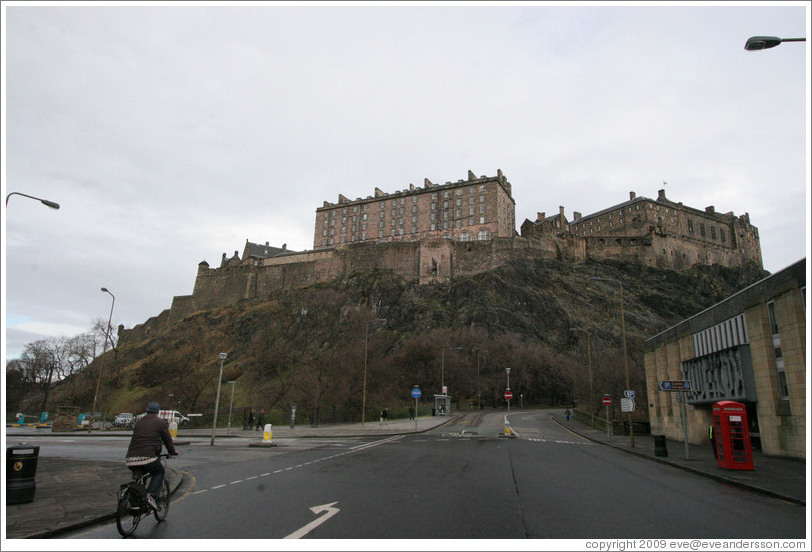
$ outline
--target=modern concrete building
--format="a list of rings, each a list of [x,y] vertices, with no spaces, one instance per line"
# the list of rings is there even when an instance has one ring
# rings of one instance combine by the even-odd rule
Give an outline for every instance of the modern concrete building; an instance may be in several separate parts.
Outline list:
[[[712,405],[718,401],[732,400],[746,405],[752,445],[768,455],[806,458],[806,317],[806,258],[744,289],[725,300],[647,340],[645,364],[651,428],[654,433],[682,441],[684,435],[679,399],[682,394],[658,390],[658,382],[677,380],[690,381],[690,390],[685,394],[689,443],[709,445],[708,428],[712,419]]]

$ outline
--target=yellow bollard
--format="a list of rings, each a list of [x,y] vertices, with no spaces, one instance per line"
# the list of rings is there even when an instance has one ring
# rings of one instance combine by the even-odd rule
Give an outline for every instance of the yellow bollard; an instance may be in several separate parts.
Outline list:
[[[169,425],[169,430],[171,438],[172,436],[173,441],[176,440],[177,436],[178,427],[177,422],[172,421]]]
[[[267,443],[267,442],[271,442],[273,434],[273,429],[272,424],[267,424],[264,426],[263,441]]]

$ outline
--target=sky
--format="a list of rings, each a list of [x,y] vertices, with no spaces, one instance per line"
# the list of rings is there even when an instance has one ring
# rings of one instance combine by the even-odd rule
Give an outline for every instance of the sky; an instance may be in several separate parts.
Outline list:
[[[809,42],[791,42],[764,51],[744,51],[749,36],[807,37],[810,27],[809,2],[699,3],[423,3],[72,3],[2,2],[2,188],[8,202],[2,214],[3,356],[16,359],[27,342],[87,332],[98,319],[131,328],[169,308],[174,296],[191,294],[200,261],[218,267],[223,254],[242,253],[246,240],[301,251],[312,249],[316,209],[341,194],[353,199],[422,185],[425,177],[438,184],[502,171],[511,183],[516,204],[516,228],[539,213],[589,214],[629,200],[629,192],[654,199],[662,188],[670,199],[700,209],[713,205],[718,212],[748,213],[760,233],[764,267],[774,273],[805,257],[809,251],[810,183]],[[52,209],[14,192],[58,202],[60,210]]]

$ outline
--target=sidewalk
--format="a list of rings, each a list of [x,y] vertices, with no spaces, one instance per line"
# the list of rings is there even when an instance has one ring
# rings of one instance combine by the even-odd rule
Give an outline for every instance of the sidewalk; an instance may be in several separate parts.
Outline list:
[[[113,519],[118,483],[129,480],[130,472],[122,462],[85,461],[62,458],[38,457],[35,498],[31,503],[6,506],[6,538],[50,538],[68,530]],[[689,445],[686,460],[684,442],[666,440],[667,456],[655,456],[654,437],[650,435],[635,435],[635,447],[631,449],[629,436],[612,435],[608,442],[606,433],[573,420],[565,421],[562,416],[551,416],[557,423],[584,438],[659,462],[665,463],[724,483],[741,487],[801,505],[806,504],[806,461],[765,456],[754,450],[754,471],[720,469],[709,446]],[[424,432],[454,420],[446,417],[420,417],[417,422],[406,420],[394,420],[383,426],[376,420],[361,424],[328,425],[315,427],[305,425],[274,427],[272,441],[283,447],[286,441],[302,438],[322,438],[384,436]],[[232,446],[262,439],[260,431],[217,428],[215,446]],[[211,439],[211,429],[182,430],[178,437],[178,443]],[[168,467],[174,491],[181,485],[183,476]],[[97,431],[92,436],[121,436],[123,432]],[[86,434],[79,432],[54,434],[50,432],[46,435],[79,437]],[[7,428],[7,437],[17,436],[12,428]]]
[[[37,460],[35,499],[29,503],[5,506],[6,518],[5,539],[35,538],[50,538],[70,530],[114,519],[118,485],[130,479],[130,471],[122,462],[89,461],[39,456]],[[424,432],[453,420],[453,417],[422,417],[417,420],[417,430],[413,420],[394,420],[382,425],[376,420],[360,424],[327,425],[314,427],[306,425],[274,427],[272,442],[284,447],[284,442],[300,438],[322,438],[384,436]],[[263,432],[232,427],[227,434],[227,428],[217,428],[215,446],[232,446],[244,443],[247,448],[249,439],[261,442]],[[192,440],[209,442],[212,429],[190,429],[180,431],[176,442],[179,446]],[[61,437],[82,438],[91,436],[85,432],[54,433],[45,429],[36,437]],[[174,492],[182,483],[183,475],[166,466]],[[15,437],[31,437],[31,433],[17,433],[13,427],[6,427],[7,445],[12,445]],[[120,437],[130,433],[121,431],[93,431],[92,437]]]
[[[561,416],[551,416],[557,423],[571,431],[593,441],[691,472],[728,484],[744,488],[800,505],[806,505],[807,487],[806,473],[807,461],[767,456],[758,451],[753,451],[753,470],[731,470],[719,467],[710,445],[704,446],[689,444],[686,458],[685,442],[666,439],[667,456],[656,456],[654,439],[652,435],[634,435],[635,447],[631,447],[629,435],[611,435],[607,442],[607,433],[573,419],[568,421]]]

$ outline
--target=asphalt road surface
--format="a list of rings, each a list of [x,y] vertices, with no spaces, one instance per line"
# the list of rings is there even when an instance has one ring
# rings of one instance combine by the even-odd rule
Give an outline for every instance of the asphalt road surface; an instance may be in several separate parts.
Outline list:
[[[504,415],[467,413],[454,424],[423,434],[378,438],[300,440],[274,448],[186,446],[173,467],[188,474],[189,483],[176,494],[166,521],[158,525],[151,517],[143,520],[132,539],[523,539],[801,539],[805,537],[805,508],[736,488],[585,440],[555,423],[544,410],[511,413],[511,426],[519,438],[503,438]],[[75,533],[68,538],[97,539],[120,538],[113,523]]]

